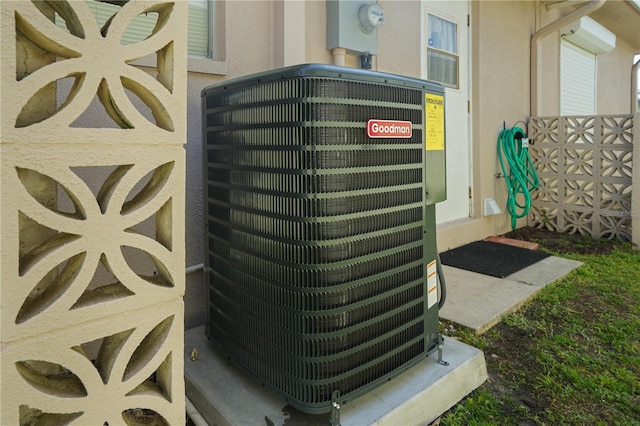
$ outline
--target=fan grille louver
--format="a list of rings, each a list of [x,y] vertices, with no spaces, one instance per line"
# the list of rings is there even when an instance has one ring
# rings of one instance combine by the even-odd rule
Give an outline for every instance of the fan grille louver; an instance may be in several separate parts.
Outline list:
[[[437,310],[426,308],[425,256],[428,250],[424,174],[423,103],[425,90],[433,88],[418,80],[408,80],[394,85],[368,77],[374,73],[342,77],[332,67],[303,66],[212,86],[203,92],[205,221],[206,225],[207,335],[219,344],[229,357],[254,375],[257,379],[284,395],[290,404],[306,412],[316,413],[330,411],[332,391],[339,390],[342,399],[352,399],[390,378],[422,359],[436,345],[438,329]],[[367,139],[365,122],[371,118],[412,121],[414,134],[408,139]]]

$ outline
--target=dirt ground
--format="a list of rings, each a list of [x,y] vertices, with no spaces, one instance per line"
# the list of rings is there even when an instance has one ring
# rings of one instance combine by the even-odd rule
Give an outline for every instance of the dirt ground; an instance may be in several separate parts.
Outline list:
[[[496,396],[508,398],[530,413],[540,413],[544,419],[545,410],[549,408],[551,402],[548,396],[541,392],[527,378],[545,375],[544,366],[536,361],[532,345],[536,345],[536,334],[541,332],[537,330],[525,330],[500,323],[492,329],[502,338],[492,339],[485,351],[489,379],[483,386]],[[596,240],[591,237],[574,234],[565,234],[529,227],[525,227],[505,234],[505,237],[538,243],[541,249],[551,250],[561,255],[565,253],[590,254],[607,254],[616,248],[628,247],[623,242],[606,240]],[[445,324],[443,333],[455,336],[455,325]],[[536,306],[532,306],[527,313],[528,317],[537,318]],[[519,425],[537,425],[536,421],[520,420]],[[521,377],[517,372],[526,372],[526,378]],[[513,411],[514,418],[520,417]],[[509,410],[509,404],[503,407]],[[519,382],[516,387],[513,382]],[[579,305],[581,301],[574,301]]]
[[[543,248],[560,253],[595,254],[608,254],[616,247],[620,247],[624,244],[618,241],[604,240],[597,240],[588,235],[568,234],[554,232],[544,229],[539,229],[531,227],[524,227],[515,230],[504,235],[505,237],[539,243],[541,248]]]

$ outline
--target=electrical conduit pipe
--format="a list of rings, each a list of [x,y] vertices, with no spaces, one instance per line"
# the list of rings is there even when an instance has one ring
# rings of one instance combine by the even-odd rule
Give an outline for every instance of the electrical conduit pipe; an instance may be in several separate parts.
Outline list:
[[[189,417],[192,422],[195,426],[210,426],[201,414],[193,404],[187,396],[185,399],[186,413]]]
[[[593,12],[603,6],[606,0],[592,0],[587,4],[549,24],[539,30],[531,37],[530,54],[531,91],[530,98],[530,116],[539,116],[542,114],[540,110],[540,100],[542,97],[542,87],[540,79],[542,68],[542,57],[541,40],[548,35],[577,20]]]
[[[333,56],[334,65],[339,66],[345,66],[346,64],[346,49],[337,47],[332,50]]]
[[[199,264],[193,265],[188,267],[185,269],[185,273],[186,275],[203,270],[204,266],[203,262]]]
[[[631,77],[631,109],[630,111],[632,115],[639,111],[638,108],[638,71],[640,68],[640,59],[632,66]]]

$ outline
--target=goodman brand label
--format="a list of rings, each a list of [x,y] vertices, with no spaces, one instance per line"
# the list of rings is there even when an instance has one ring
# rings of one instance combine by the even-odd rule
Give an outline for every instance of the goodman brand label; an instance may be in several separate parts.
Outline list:
[[[412,134],[412,123],[408,121],[386,120],[370,119],[367,123],[367,134],[369,138],[411,138]]]

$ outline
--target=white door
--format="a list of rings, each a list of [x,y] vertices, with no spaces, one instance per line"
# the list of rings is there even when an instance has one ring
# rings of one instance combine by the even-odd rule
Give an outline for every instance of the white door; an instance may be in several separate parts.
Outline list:
[[[441,223],[470,217],[471,158],[468,103],[470,99],[469,70],[469,38],[468,17],[470,5],[468,1],[423,1],[422,34],[422,78],[439,82],[445,86],[446,177],[447,189],[447,200],[436,205],[436,222]]]

